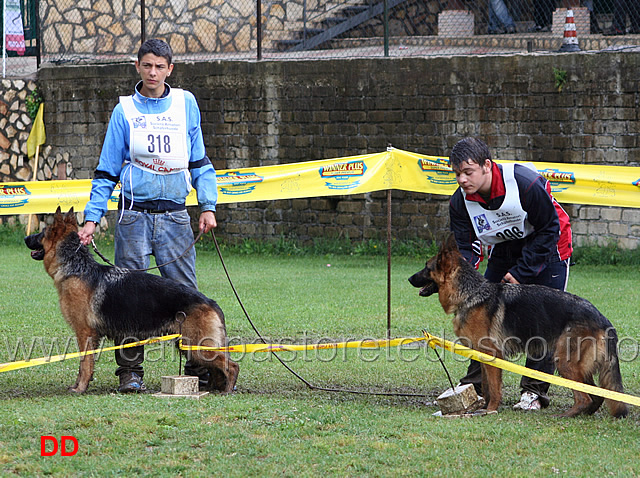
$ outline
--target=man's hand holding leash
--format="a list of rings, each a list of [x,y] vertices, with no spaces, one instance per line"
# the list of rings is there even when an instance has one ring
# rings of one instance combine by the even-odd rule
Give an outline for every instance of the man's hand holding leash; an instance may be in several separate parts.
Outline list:
[[[90,244],[93,239],[96,227],[96,223],[92,221],[87,221],[82,228],[78,232],[79,237],[82,244],[86,245]]]
[[[509,272],[507,272],[504,277],[503,276],[502,283],[520,284],[520,282]]]
[[[213,228],[217,227],[217,222],[213,211],[203,211],[199,218],[199,230],[204,234],[208,233]]]

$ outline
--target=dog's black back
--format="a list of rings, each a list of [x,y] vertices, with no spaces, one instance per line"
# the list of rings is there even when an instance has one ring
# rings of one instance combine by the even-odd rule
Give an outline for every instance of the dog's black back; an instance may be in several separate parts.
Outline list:
[[[469,308],[483,304],[489,312],[490,317],[495,318],[502,308],[502,326],[507,336],[518,338],[523,345],[529,341],[529,350],[534,349],[543,343],[551,350],[555,345],[555,341],[568,326],[581,326],[591,330],[611,330],[615,335],[615,329],[609,320],[589,301],[573,294],[542,285],[491,283],[460,255],[460,267],[463,272],[460,276],[460,292],[467,297],[464,307]],[[513,341],[507,342],[505,353],[509,354],[521,351]],[[532,341],[531,338],[540,338],[545,340]],[[514,348],[510,351],[509,342]]]
[[[179,322],[195,308],[203,304],[215,309],[224,325],[224,317],[222,311],[215,301],[196,290],[170,279],[161,277],[153,274],[100,264],[94,258],[85,245],[81,245],[78,234],[74,232],[65,237],[57,249],[60,266],[58,273],[62,274],[67,278],[76,276],[89,285],[93,291],[95,313],[99,318],[96,330],[100,335],[118,342],[131,337],[143,339],[167,332],[178,332]],[[139,319],[144,315],[144,320]]]
[[[104,293],[104,299],[100,304],[98,314],[102,316],[103,325],[97,330],[111,339],[118,340],[131,335],[140,336],[146,332],[147,337],[169,331],[177,332],[180,322],[196,308],[204,304],[214,309],[223,321],[223,314],[216,302],[196,290],[171,280],[156,275],[116,268],[111,268],[104,276],[104,281],[99,284],[98,294]],[[142,310],[147,318],[142,323],[138,320]],[[126,308],[121,307],[126,302]]]

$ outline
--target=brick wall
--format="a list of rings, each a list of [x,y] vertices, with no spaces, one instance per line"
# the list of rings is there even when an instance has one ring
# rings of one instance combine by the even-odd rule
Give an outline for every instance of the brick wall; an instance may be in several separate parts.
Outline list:
[[[479,135],[491,146],[495,158],[568,163],[638,166],[640,162],[638,109],[640,53],[620,53],[383,59],[356,59],[324,61],[190,63],[176,65],[171,84],[192,90],[200,103],[207,152],[217,169],[258,166],[355,155],[386,150],[387,145],[419,153],[447,155],[457,140],[468,135]],[[44,67],[38,79],[46,100],[47,137],[55,152],[69,154],[75,178],[91,178],[97,161],[108,118],[119,94],[129,94],[137,76],[132,65]],[[346,235],[353,239],[385,236],[385,192],[354,196],[220,205],[219,210],[220,234],[231,238],[289,236],[308,241],[317,236]],[[637,247],[640,238],[638,210],[567,205],[574,222],[576,242],[617,240],[626,247]],[[447,198],[393,191],[394,236],[400,238],[441,238],[447,227]],[[552,68],[568,71],[568,82],[559,93]]]

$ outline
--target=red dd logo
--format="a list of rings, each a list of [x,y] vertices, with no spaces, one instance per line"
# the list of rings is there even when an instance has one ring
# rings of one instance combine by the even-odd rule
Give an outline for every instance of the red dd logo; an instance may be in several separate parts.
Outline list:
[[[77,439],[72,436],[62,436],[59,442],[54,436],[41,436],[41,456],[54,456],[60,448],[60,456],[73,456],[77,453],[79,448]],[[47,442],[51,442],[53,445],[51,450],[47,452]],[[67,442],[72,442],[73,447],[70,451],[67,446]]]

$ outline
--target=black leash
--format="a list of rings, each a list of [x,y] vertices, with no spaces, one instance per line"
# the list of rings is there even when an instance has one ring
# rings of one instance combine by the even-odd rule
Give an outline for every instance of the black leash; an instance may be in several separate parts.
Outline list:
[[[177,257],[163,264],[158,265],[142,269],[133,269],[127,268],[128,270],[135,271],[143,272],[160,268],[170,264],[178,260],[184,256],[197,242],[203,235],[203,231],[199,231],[198,235],[190,245],[186,248],[184,252]],[[96,245],[94,240],[92,239],[91,243],[94,251],[105,263],[113,267],[118,267],[113,264],[102,254],[101,254]]]
[[[311,383],[296,372],[285,362],[284,362],[276,352],[271,352],[282,365],[292,374],[301,381],[309,388],[313,390],[332,392],[340,392],[365,395],[398,396],[417,397],[430,397],[430,395],[401,393],[393,392],[368,392],[357,390],[330,388],[318,386]],[[241,299],[238,294],[236,289],[230,276],[217,241],[214,231],[210,231],[218,254],[225,273],[232,289],[247,319],[254,331],[263,343],[268,344],[257,328],[248,313]]]
[[[392,392],[369,392],[357,390],[331,388],[318,386],[311,383],[291,368],[275,351],[271,352],[282,365],[292,374],[301,381],[309,388],[313,390],[332,392],[339,392],[364,395],[396,396],[417,397],[430,397],[430,395]],[[257,328],[246,309],[237,291],[229,274],[213,229],[212,228],[211,233],[215,247],[227,278],[234,294],[245,316],[262,343],[268,344]],[[174,262],[184,256],[197,242],[203,234],[201,230],[198,235],[187,249],[179,256],[172,260],[160,265],[143,269],[129,269],[129,270],[142,272],[162,267]],[[92,238],[92,244],[94,252],[108,265],[115,267],[98,249]]]
[[[435,347],[432,347],[436,355],[444,370],[450,384],[452,390],[455,390],[455,386],[447,368],[446,367],[444,362],[440,356],[440,355]],[[423,332],[426,336],[426,332],[424,329]]]

